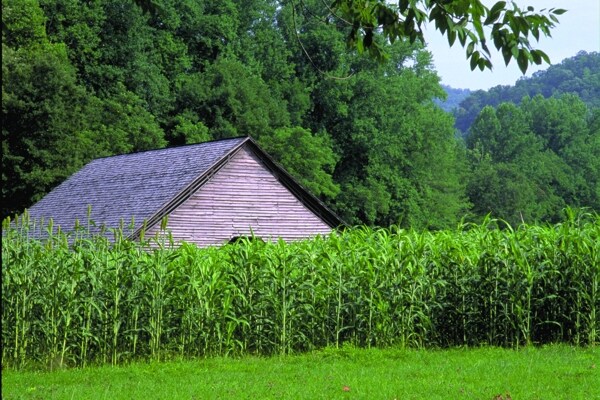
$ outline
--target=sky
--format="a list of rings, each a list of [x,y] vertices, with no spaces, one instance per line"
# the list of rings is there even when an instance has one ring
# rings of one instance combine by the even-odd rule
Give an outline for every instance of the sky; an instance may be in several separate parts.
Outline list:
[[[567,13],[558,16],[560,23],[551,31],[552,37],[541,37],[538,43],[531,37],[533,47],[544,51],[550,58],[552,64],[559,64],[563,59],[572,57],[582,50],[589,52],[600,51],[600,0],[514,0],[521,9],[532,5],[537,12],[542,9],[559,8],[568,9]],[[469,62],[466,58],[465,51],[457,40],[451,49],[448,44],[447,38],[432,26],[425,32],[425,38],[428,44],[428,49],[432,52],[436,70],[442,79],[442,84],[456,88],[476,90],[481,89],[485,90],[498,85],[514,85],[517,80],[523,76],[514,59],[506,66],[502,56],[491,44],[493,71],[470,70]],[[546,69],[550,66],[545,63],[529,67],[525,76],[531,76],[533,72]],[[484,4],[489,7],[497,1],[483,0]]]

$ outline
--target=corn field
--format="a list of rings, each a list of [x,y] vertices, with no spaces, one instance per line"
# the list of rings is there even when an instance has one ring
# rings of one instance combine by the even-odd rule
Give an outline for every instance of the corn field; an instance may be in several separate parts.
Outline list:
[[[219,248],[200,249],[190,244],[174,246],[160,239],[152,245],[124,240],[120,231],[113,232],[115,240],[107,240],[105,236],[66,235],[48,225],[46,240],[30,239],[29,223],[5,221],[2,240],[2,365],[18,367],[86,366],[92,363],[121,363],[136,359],[253,354],[287,354],[347,343],[363,347],[379,346],[434,347],[491,345],[513,347],[559,342],[586,345],[600,344],[600,215],[567,211],[568,217],[562,224],[541,226],[523,225],[513,230],[499,221],[488,219],[482,225],[465,224],[452,231],[420,232],[392,227],[388,229],[352,228],[327,236],[288,244],[245,239]]]

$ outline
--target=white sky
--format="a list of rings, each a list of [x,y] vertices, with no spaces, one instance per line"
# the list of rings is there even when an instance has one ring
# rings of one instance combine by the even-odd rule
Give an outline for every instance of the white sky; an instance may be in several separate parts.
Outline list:
[[[564,59],[575,56],[579,51],[584,50],[588,52],[600,51],[600,0],[515,0],[516,4],[522,8],[533,6],[536,12],[542,9],[559,8],[568,9],[566,13],[558,17],[560,23],[551,31],[552,37],[540,37],[539,44],[530,36],[534,48],[540,49],[548,54],[553,65],[559,63]],[[469,62],[466,58],[465,51],[457,40],[451,49],[448,44],[447,38],[438,31],[432,26],[425,34],[425,38],[433,55],[435,67],[442,79],[442,83],[455,88],[486,89],[498,85],[513,85],[522,75],[515,60],[511,60],[507,67],[502,56],[490,42],[489,46],[492,54],[493,71],[470,70]],[[539,66],[535,65],[529,67],[525,76],[530,76],[535,71],[547,69],[549,65],[544,63]],[[482,1],[489,7],[497,1]]]

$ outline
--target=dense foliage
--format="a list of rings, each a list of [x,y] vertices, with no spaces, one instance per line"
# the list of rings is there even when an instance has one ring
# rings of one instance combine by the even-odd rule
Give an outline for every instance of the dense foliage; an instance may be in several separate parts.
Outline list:
[[[115,232],[116,241],[111,245],[105,237],[85,238],[84,231],[69,237],[56,231],[45,243],[28,238],[27,220],[5,227],[2,243],[2,366],[83,365],[94,362],[115,363],[142,358],[158,359],[170,355],[197,356],[221,354],[283,354],[348,343],[363,347],[405,346],[410,347],[489,345],[516,347],[521,345],[565,342],[580,345],[600,344],[600,215],[569,212],[564,223],[543,226],[521,225],[517,230],[499,228],[501,221],[487,220],[481,225],[464,224],[455,230],[434,233],[400,229],[354,229],[292,244],[245,240],[219,248],[200,249],[188,243],[172,249],[167,241],[159,240],[150,248],[124,240]]]
[[[505,102],[519,103],[523,97],[534,97],[539,94],[546,98],[568,94],[575,94],[592,109],[600,108],[600,53],[596,52],[589,53],[582,51],[575,56],[553,65],[546,70],[535,72],[532,77],[519,79],[513,86],[496,86],[486,91],[480,90],[473,92],[461,102],[459,107],[455,110],[456,122],[456,127],[464,133],[466,133],[481,111],[486,105],[495,107]]]
[[[350,225],[361,224],[436,229],[452,227],[463,217],[479,221],[489,213],[514,222],[556,221],[563,206],[599,208],[598,142],[600,123],[593,99],[598,99],[597,53],[579,55],[557,92],[576,90],[589,108],[583,109],[577,99],[559,100],[556,106],[533,99],[519,127],[507,117],[499,130],[484,132],[484,122],[496,111],[484,110],[467,147],[455,135],[453,118],[434,104],[446,95],[433,68],[431,56],[418,41],[397,40],[392,44],[376,34],[372,42],[388,56],[385,64],[346,46],[351,29],[320,0],[285,2],[274,0],[174,1],[108,0],[85,2],[74,0],[9,0],[2,2],[2,217],[19,214],[84,164],[97,157],[250,134],[312,193],[327,203]],[[519,13],[497,6],[477,11],[478,0],[457,1],[442,10],[440,1],[426,3],[451,19],[462,13],[481,11],[479,17],[520,19]],[[529,152],[513,153],[510,159],[498,159],[502,146],[481,147],[492,140],[511,141],[513,136],[528,141]],[[473,40],[457,19],[446,35]],[[482,107],[466,107],[473,95],[461,103],[474,121]],[[353,2],[353,7],[382,7],[383,2]],[[551,119],[541,120],[546,107],[559,107]],[[425,3],[418,1],[403,11],[417,10]],[[544,75],[564,75],[554,66]],[[572,113],[562,109],[566,102],[575,106]],[[462,10],[461,4],[476,4],[472,10]],[[356,33],[368,37],[363,24]],[[514,45],[528,51],[526,42]],[[552,89],[538,89],[545,97]],[[341,9],[350,2],[335,2]]]
[[[383,58],[386,54],[375,38],[381,36],[393,43],[397,40],[407,39],[413,42],[418,39],[424,43],[424,27],[428,23],[447,37],[450,47],[457,41],[464,48],[472,70],[478,69],[492,68],[490,48],[494,48],[501,53],[506,64],[514,59],[524,74],[530,64],[541,64],[542,60],[549,63],[548,56],[542,51],[533,47],[533,40],[539,41],[540,36],[550,36],[550,30],[558,21],[557,16],[563,14],[567,10],[553,8],[536,11],[533,6],[521,7],[514,2],[498,1],[489,7],[479,0],[400,0],[396,3],[383,0],[334,0],[332,4],[332,14],[348,25],[348,42],[360,50],[365,49],[375,56]]]
[[[89,160],[101,156],[250,134],[316,195],[320,196],[351,223],[421,222],[423,226],[441,227],[458,220],[467,206],[453,159],[457,157],[451,117],[433,107],[432,100],[442,94],[429,54],[418,45],[401,42],[384,45],[394,61],[383,66],[346,48],[344,28],[322,21],[330,12],[321,0],[282,4],[271,0],[175,1],[152,2],[159,6],[147,14],[136,2],[104,0],[90,3],[66,0],[11,0],[3,2],[3,134],[2,216],[20,213]],[[439,164],[428,163],[423,150],[428,148]],[[435,198],[446,204],[441,208],[431,206]],[[433,180],[443,180],[445,184],[431,185]]]
[[[472,125],[466,140],[471,174],[467,186],[467,194],[473,206],[472,212],[479,215],[488,213],[506,220],[515,225],[523,221],[558,221],[561,217],[561,210],[566,206],[585,206],[600,210],[600,115],[598,108],[592,113],[579,97],[570,94],[546,99],[539,95],[533,98],[525,97],[520,104],[502,103],[497,108],[485,107]]]

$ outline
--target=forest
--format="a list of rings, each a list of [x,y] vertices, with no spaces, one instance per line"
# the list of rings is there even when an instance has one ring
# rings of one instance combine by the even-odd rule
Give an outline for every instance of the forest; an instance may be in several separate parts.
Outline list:
[[[546,98],[570,93],[575,94],[592,109],[600,107],[600,54],[596,52],[588,53],[582,50],[574,57],[566,59],[559,63],[550,66],[545,70],[534,73],[532,77],[519,79],[513,86],[499,85],[485,91],[481,90],[469,93],[471,96],[464,96],[458,89],[445,88],[449,95],[448,100],[452,97],[457,100],[453,103],[447,104],[446,109],[454,112],[456,119],[456,127],[466,134],[469,128],[484,106],[490,105],[495,107],[504,102],[518,103],[525,97],[534,97],[539,94]]]
[[[329,15],[328,6],[322,1],[225,0],[219,1],[161,0],[155,12],[148,12],[135,1],[11,0],[2,2],[2,217],[17,215],[93,158],[245,135],[250,135],[309,190],[323,200],[349,224],[411,227],[415,229],[441,229],[455,226],[462,220],[479,222],[488,214],[512,224],[558,222],[566,206],[600,211],[600,54],[583,52],[511,87],[472,93],[452,113],[442,110],[437,99],[446,97],[429,52],[419,41],[376,39],[387,55],[385,63],[347,45],[347,35]]]

